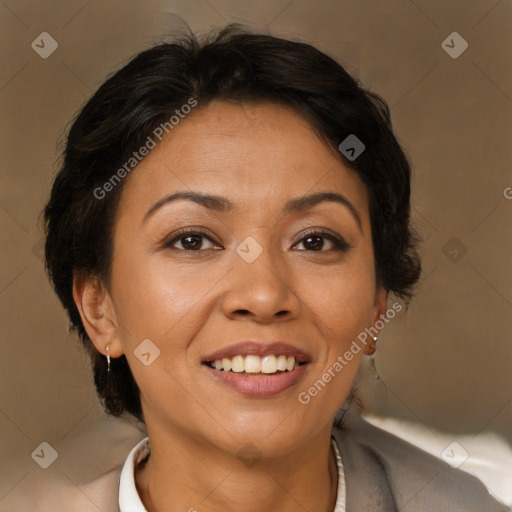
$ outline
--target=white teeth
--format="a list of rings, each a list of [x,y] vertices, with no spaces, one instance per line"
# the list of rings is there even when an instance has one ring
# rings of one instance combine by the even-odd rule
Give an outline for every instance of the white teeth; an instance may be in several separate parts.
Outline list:
[[[262,373],[271,374],[276,372],[278,368],[277,367],[277,360],[275,356],[274,355],[270,355],[262,358],[261,363],[261,371]]]
[[[261,359],[259,356],[253,355],[249,355],[245,357],[245,372],[248,373],[260,373],[261,371]]]
[[[284,371],[287,369],[287,357],[283,355],[282,355],[277,358],[277,370]]]
[[[262,373],[265,374],[273,374],[279,371],[292,371],[300,366],[293,356],[277,355],[269,355],[262,357],[255,355],[242,356],[238,355],[231,358],[225,358],[213,361],[212,365],[216,370],[231,371],[237,373],[244,372],[254,374]]]
[[[245,364],[243,356],[239,355],[238,355],[233,358],[231,362],[232,366],[231,370],[234,372],[238,373],[246,371],[245,370]]]

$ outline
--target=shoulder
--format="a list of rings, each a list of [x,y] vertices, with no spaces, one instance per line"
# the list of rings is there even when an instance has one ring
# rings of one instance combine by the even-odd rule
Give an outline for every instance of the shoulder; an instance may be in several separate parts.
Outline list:
[[[132,426],[125,424],[118,428],[117,433],[112,436],[108,447],[105,447],[105,457],[101,462],[96,459],[96,473],[95,476],[83,478],[79,486],[80,493],[84,493],[99,509],[111,512],[119,512],[119,498],[120,484],[122,472],[128,458],[147,436],[146,432]],[[81,512],[86,509],[80,508]],[[94,507],[90,510],[97,510]],[[101,472],[97,471],[100,467]]]
[[[436,510],[436,512],[482,512],[507,512],[508,508],[493,499],[483,484],[477,478],[453,467],[407,442],[387,432],[372,425],[354,413],[348,413],[343,419],[343,428],[333,427],[333,434],[339,446],[344,465],[348,493],[352,487],[352,499],[354,503],[362,503],[371,488],[381,497],[375,499],[387,504],[377,510],[413,510],[417,512]],[[372,475],[372,483],[368,485],[368,475]]]
[[[19,481],[2,499],[0,510],[40,512],[60,511],[75,512],[119,511],[119,487],[121,472],[129,452],[148,434],[134,424],[100,414],[93,423],[59,441],[50,440],[49,443],[58,455],[55,461],[46,469],[39,467],[31,457],[24,457],[10,466],[10,470]],[[0,474],[0,481],[8,481],[5,474]]]

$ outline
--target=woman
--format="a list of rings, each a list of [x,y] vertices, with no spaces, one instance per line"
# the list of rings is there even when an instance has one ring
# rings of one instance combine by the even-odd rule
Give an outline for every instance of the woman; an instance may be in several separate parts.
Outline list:
[[[46,256],[48,272],[56,291],[91,356],[96,387],[107,411],[116,417],[128,413],[145,423],[148,436],[130,452],[104,509],[119,503],[119,511],[285,511],[504,510],[476,479],[345,412],[363,355],[374,354],[379,332],[395,305],[388,305],[388,293],[409,300],[421,270],[410,225],[410,167],[392,131],[387,105],[378,96],[363,89],[340,65],[311,46],[228,27],[199,42],[192,36],[142,52],[104,83],[79,114],[69,132],[62,168],[57,175],[45,213],[47,229]],[[332,421],[345,403],[339,423]]]

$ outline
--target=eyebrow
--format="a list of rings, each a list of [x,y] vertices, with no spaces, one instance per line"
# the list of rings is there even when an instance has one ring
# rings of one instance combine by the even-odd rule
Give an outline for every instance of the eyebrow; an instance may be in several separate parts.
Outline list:
[[[162,198],[153,205],[144,216],[143,223],[145,223],[154,213],[165,205],[178,200],[186,200],[191,201],[204,207],[222,213],[227,213],[232,212],[236,209],[233,203],[227,199],[221,196],[207,194],[189,191],[181,191],[172,193]],[[346,207],[355,219],[361,231],[362,229],[362,222],[359,213],[352,203],[344,196],[340,194],[332,192],[318,192],[289,200],[284,207],[284,214],[300,213],[312,208],[319,203],[327,201],[338,203]]]
[[[285,214],[300,213],[309,209],[322,202],[327,201],[338,203],[346,207],[355,219],[361,231],[362,231],[362,222],[359,213],[353,204],[344,196],[340,194],[331,192],[320,192],[293,199],[287,202],[284,208]]]
[[[223,213],[227,213],[234,210],[234,205],[228,200],[220,196],[206,194],[195,192],[188,192],[185,191],[181,192],[175,192],[163,197],[152,206],[151,207],[144,216],[143,223],[145,223],[154,213],[165,205],[172,202],[180,200],[188,200],[198,204],[206,208]]]

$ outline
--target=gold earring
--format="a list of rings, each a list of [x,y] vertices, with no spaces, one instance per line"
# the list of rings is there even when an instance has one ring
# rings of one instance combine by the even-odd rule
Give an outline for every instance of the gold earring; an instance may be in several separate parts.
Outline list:
[[[371,366],[374,376],[375,379],[380,380],[380,376],[376,368],[375,361],[375,351],[370,357],[370,362]],[[378,338],[375,336],[374,335],[373,339],[376,345]]]
[[[106,354],[107,362],[107,370],[109,373],[111,368],[110,363],[110,345],[108,345],[106,346],[106,350],[107,356]]]

